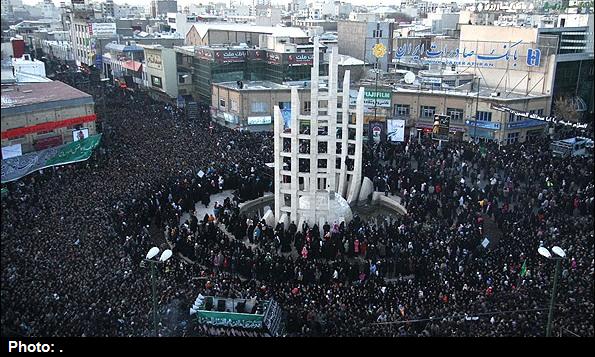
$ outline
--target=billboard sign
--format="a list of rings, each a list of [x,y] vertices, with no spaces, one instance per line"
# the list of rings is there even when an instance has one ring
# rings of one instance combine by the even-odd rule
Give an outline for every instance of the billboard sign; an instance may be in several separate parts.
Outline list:
[[[91,22],[89,31],[91,36],[94,36],[98,38],[106,38],[115,37],[117,33],[116,32],[116,24],[114,23],[92,23]]]
[[[252,50],[248,51],[248,58],[251,60],[265,60],[266,58],[266,52],[262,50]]]
[[[392,92],[390,91],[376,91],[365,89],[364,96],[364,102],[365,106],[372,107],[376,106],[379,107],[383,107],[390,108],[391,104]]]
[[[22,145],[20,144],[13,144],[15,145],[11,145],[2,147],[2,159],[6,159],[14,157],[21,156],[22,154]]]
[[[162,59],[160,54],[158,53],[147,53],[146,61],[147,65],[147,67],[159,70],[163,69],[162,68]]]
[[[370,139],[374,141],[375,143],[379,143],[381,140],[381,138],[383,130],[384,122],[372,121],[370,122],[369,123],[369,133]]]
[[[76,129],[72,131],[73,141],[78,141],[89,137],[89,129],[87,128],[83,128],[79,129]]]
[[[201,48],[196,51],[196,57],[200,59],[213,61],[214,60],[213,55],[213,51],[209,49]]]
[[[247,124],[250,125],[261,125],[270,124],[272,123],[272,119],[271,116],[253,116],[247,118]]]
[[[246,57],[246,52],[244,51],[238,50],[234,50],[232,51],[216,51],[215,54],[215,58],[216,62],[221,63],[229,63],[242,62],[244,61]]]
[[[395,52],[394,59],[398,61],[407,58],[412,58],[420,61],[425,64],[438,63],[443,63],[451,65],[475,66],[492,68],[509,65],[514,68],[522,61],[521,57],[526,57],[526,65],[530,67],[539,67],[541,64],[541,49],[529,47],[534,43],[525,43],[521,40],[508,42],[492,42],[487,45],[483,44],[480,49],[478,44],[461,44],[457,47],[432,43],[426,48],[426,43],[420,43],[414,46],[412,43],[405,43],[394,51]]]
[[[499,130],[500,128],[500,123],[494,122],[480,121],[470,120],[466,120],[465,123],[468,127],[472,128],[475,127],[479,128],[495,130]]]
[[[494,104],[493,103],[490,105],[491,109],[503,112],[510,113],[518,117],[521,117],[533,120],[538,120],[547,123],[559,124],[563,125],[570,126],[577,128],[586,128],[588,124],[582,124],[560,120],[554,116],[543,116],[536,113],[527,112],[519,110],[514,109],[500,105]]]
[[[425,83],[441,85],[442,81],[442,78],[434,77],[422,77],[422,82]]]
[[[100,68],[102,65],[102,55],[98,54],[97,54],[95,58],[95,67]]]
[[[267,52],[266,59],[268,64],[280,64],[281,62],[281,58],[278,54],[270,52]]]
[[[387,135],[388,141],[393,142],[403,142],[405,135],[405,120],[399,119],[388,119],[387,122]]]
[[[284,129],[289,129],[291,126],[291,103],[289,102],[281,102],[280,105],[280,109],[284,124]]]
[[[63,140],[61,135],[57,135],[59,136],[54,136],[37,140],[34,144],[34,148],[38,151],[49,148],[61,145],[63,144]]]
[[[295,53],[293,54],[289,54],[287,57],[287,62],[291,65],[313,65],[313,63],[314,55],[310,53]]]

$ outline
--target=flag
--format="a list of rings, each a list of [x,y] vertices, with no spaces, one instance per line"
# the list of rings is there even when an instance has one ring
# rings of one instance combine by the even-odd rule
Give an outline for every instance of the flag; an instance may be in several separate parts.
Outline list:
[[[526,262],[526,258],[521,268],[520,276],[523,277],[526,275],[527,269]]]

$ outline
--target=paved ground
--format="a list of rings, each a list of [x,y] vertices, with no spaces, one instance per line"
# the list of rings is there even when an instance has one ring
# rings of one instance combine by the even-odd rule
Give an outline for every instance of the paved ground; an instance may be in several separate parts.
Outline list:
[[[203,219],[206,214],[214,214],[213,210],[216,201],[222,203],[227,197],[232,198],[233,196],[232,194],[233,190],[226,190],[219,193],[210,196],[210,203],[208,207],[206,207],[200,202],[195,203],[195,215],[199,221]],[[184,213],[180,221],[180,226],[187,220],[191,217],[189,213]]]

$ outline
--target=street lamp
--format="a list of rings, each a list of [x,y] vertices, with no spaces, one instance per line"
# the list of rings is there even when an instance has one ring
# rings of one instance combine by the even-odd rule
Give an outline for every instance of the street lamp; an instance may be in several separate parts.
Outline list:
[[[107,82],[110,81],[110,78],[101,78],[100,80],[102,88],[102,99],[103,109],[105,112],[106,104],[105,91],[105,87]]]
[[[558,277],[562,260],[566,258],[566,254],[564,250],[558,246],[555,246],[551,248],[555,255],[552,255],[548,249],[544,247],[538,248],[538,253],[547,259],[551,259],[556,260],[556,264],[554,276],[552,292],[550,302],[546,332],[546,337],[551,337],[551,332],[553,316],[553,309],[556,297],[556,293],[557,287]]]
[[[158,326],[157,303],[156,291],[155,268],[156,264],[160,264],[163,263],[171,257],[173,253],[170,249],[166,249],[161,255],[158,260],[153,259],[159,254],[160,250],[156,247],[152,247],[148,252],[145,259],[143,259],[144,262],[148,262],[151,266],[152,291],[153,305],[153,317],[154,329],[155,337],[158,337]]]

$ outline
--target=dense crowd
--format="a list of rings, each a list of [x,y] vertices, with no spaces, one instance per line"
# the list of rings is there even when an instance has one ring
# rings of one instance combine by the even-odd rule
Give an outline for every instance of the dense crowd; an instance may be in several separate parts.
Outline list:
[[[563,261],[555,317],[556,334],[593,336],[593,158],[558,159],[551,156],[546,138],[529,143],[499,146],[487,143],[481,151],[476,144],[452,142],[440,149],[430,140],[397,144],[377,144],[366,147],[364,174],[372,180],[376,190],[399,196],[408,214],[366,221],[356,216],[350,223],[328,222],[322,227],[268,226],[259,216],[240,214],[239,203],[273,190],[269,169],[265,164],[272,161],[272,135],[244,132],[215,125],[210,132],[208,107],[202,107],[199,118],[191,121],[176,107],[153,101],[144,94],[110,87],[106,96],[106,109],[100,112],[103,139],[90,161],[35,173],[8,186],[10,196],[2,202],[2,327],[5,334],[36,336],[128,336],[151,335],[150,275],[140,264],[150,246],[173,247],[175,255],[159,271],[158,286],[162,336],[236,335],[236,330],[205,328],[188,316],[188,309],[198,294],[239,298],[276,299],[284,310],[287,336],[539,336],[544,334],[554,264],[537,254],[537,247],[559,245],[566,250],[569,259]],[[194,217],[194,203],[209,204],[211,194],[230,189],[235,195],[216,205],[212,215]],[[102,89],[90,83],[86,89],[101,102]],[[480,245],[487,236],[487,248]]]

